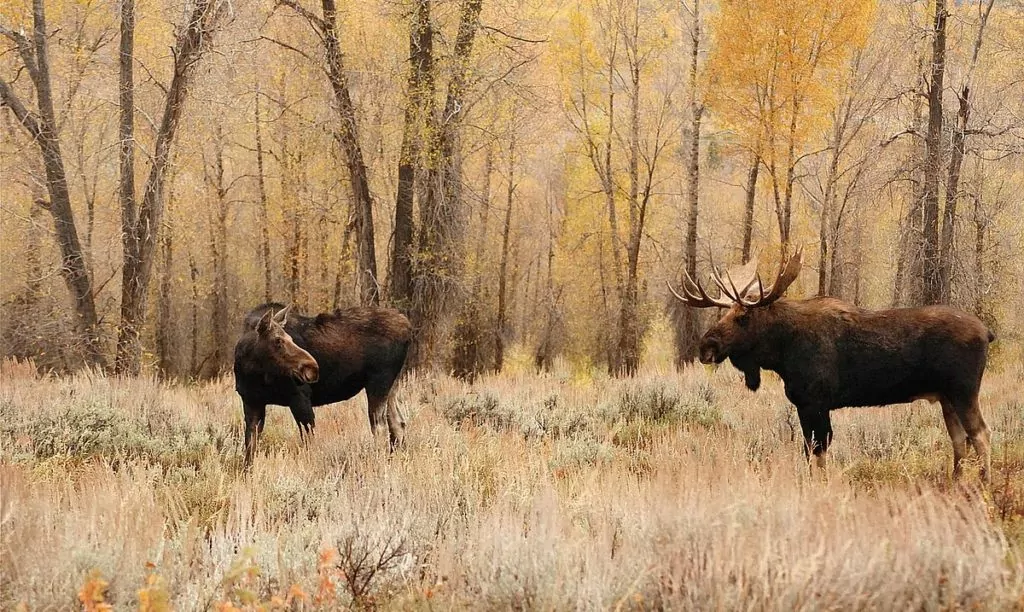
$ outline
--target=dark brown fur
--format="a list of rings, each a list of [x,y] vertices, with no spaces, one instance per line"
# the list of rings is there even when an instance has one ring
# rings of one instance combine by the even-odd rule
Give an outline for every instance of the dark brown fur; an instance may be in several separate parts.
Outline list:
[[[362,390],[366,391],[371,431],[375,433],[386,417],[391,448],[397,447],[404,438],[405,421],[390,391],[402,370],[411,336],[411,326],[407,318],[396,310],[382,308],[358,307],[308,317],[288,312],[285,319],[274,316],[285,307],[271,303],[259,306],[248,314],[243,325],[243,334],[236,345],[234,370],[237,390],[243,401],[246,425],[246,464],[251,463],[257,436],[262,431],[267,403],[289,406],[302,435],[312,432],[315,422],[313,407],[349,399]],[[282,334],[316,362],[318,376],[311,380],[301,376],[301,355],[285,356],[280,351],[289,344],[274,341]]]
[[[801,300],[780,299],[765,306],[747,307],[735,303],[703,337],[698,351],[703,363],[719,363],[727,358],[744,373],[747,386],[754,391],[759,387],[761,368],[777,372],[784,382],[786,395],[796,405],[807,447],[822,463],[832,436],[829,411],[844,407],[886,405],[925,399],[940,402],[954,450],[954,477],[959,476],[968,441],[980,457],[983,478],[990,473],[990,436],[979,408],[978,395],[987,357],[987,349],[994,336],[978,318],[948,306],[937,306],[877,311],[863,310],[834,298],[822,297]]]

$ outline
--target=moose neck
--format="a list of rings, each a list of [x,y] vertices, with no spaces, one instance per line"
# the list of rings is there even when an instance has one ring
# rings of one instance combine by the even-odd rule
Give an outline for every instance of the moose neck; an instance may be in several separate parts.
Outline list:
[[[783,299],[768,306],[758,313],[758,339],[749,355],[744,361],[748,361],[750,365],[773,371],[784,377],[784,372],[787,354],[793,341],[800,333],[798,315],[794,310],[789,302]]]

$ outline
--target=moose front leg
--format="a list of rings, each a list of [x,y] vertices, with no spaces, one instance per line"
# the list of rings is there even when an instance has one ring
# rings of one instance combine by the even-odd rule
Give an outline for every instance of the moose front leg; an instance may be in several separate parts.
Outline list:
[[[251,403],[243,401],[244,419],[244,469],[250,468],[254,458],[258,437],[263,431],[265,420],[266,405]]]
[[[315,427],[315,414],[313,410],[309,391],[308,388],[298,388],[289,405],[290,409],[298,427],[301,441],[305,444],[312,435]]]
[[[798,414],[805,442],[804,448],[805,454],[809,461],[812,454],[814,456],[817,467],[824,468],[826,464],[826,454],[833,435],[829,413],[828,409],[814,408],[805,408],[797,407]]]

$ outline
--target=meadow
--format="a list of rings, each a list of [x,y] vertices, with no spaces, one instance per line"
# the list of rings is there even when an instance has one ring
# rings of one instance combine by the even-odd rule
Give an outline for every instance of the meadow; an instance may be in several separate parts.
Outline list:
[[[316,438],[303,448],[288,409],[272,407],[254,469],[241,471],[241,407],[230,378],[190,385],[82,373],[71,377],[42,377],[29,364],[5,362],[0,372],[0,610],[138,609],[153,610],[487,609],[878,610],[1024,610],[1024,367],[1018,364],[988,374],[981,404],[994,436],[992,485],[980,487],[974,463],[961,483],[950,482],[951,449],[938,407],[927,404],[839,411],[833,417],[836,437],[825,472],[811,473],[800,449],[798,423],[777,379],[767,376],[760,393],[749,393],[732,367],[674,369],[647,367],[638,378],[616,379],[560,366],[555,374],[511,373],[482,378],[472,385],[444,376],[408,376],[397,389],[409,426],[406,448],[390,456],[384,438],[371,439],[363,398],[319,409]]]

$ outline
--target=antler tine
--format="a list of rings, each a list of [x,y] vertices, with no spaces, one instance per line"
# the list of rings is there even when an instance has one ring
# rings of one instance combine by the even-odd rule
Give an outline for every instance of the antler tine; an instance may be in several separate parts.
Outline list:
[[[748,283],[748,284],[743,290],[743,297],[740,303],[747,307],[757,307],[764,298],[764,288],[759,273]],[[752,299],[747,299],[746,295],[749,290],[754,284],[757,284],[759,297]]]
[[[700,283],[691,278],[688,272],[684,271],[683,282],[683,291],[684,295],[680,295],[672,286],[671,283],[667,283],[669,290],[677,299],[690,306],[695,307],[710,307],[714,306],[727,308],[731,306],[731,301],[724,300],[720,298],[713,298],[707,295]]]
[[[775,301],[782,297],[788,287],[795,281],[799,274],[802,263],[802,248],[798,248],[791,257],[782,257],[776,278],[765,297],[760,302],[765,305]]]
[[[709,250],[709,257],[711,268],[711,279],[718,287],[721,293],[735,302],[739,301],[739,298],[729,293],[729,291],[721,277],[721,273],[716,266],[713,255]]]
[[[725,274],[733,293],[732,295],[735,297],[735,301],[739,302],[743,302],[743,294],[737,289],[730,272],[727,269]]]
[[[683,287],[684,293],[693,300],[705,300],[709,298],[701,286],[690,277],[689,273],[684,270]]]
[[[690,305],[690,300],[685,297],[681,296],[672,286],[672,284],[668,281],[666,281],[666,285],[671,293],[679,300],[685,304]]]

